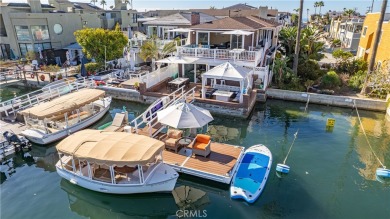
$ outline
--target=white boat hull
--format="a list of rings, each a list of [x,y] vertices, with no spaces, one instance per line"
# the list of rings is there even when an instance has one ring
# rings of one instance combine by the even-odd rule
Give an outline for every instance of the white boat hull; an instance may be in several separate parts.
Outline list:
[[[74,184],[87,189],[95,191],[104,193],[117,194],[132,194],[141,193],[164,192],[171,192],[174,188],[179,175],[178,176],[177,172],[167,165],[161,163],[154,171],[152,176],[146,180],[144,184],[115,184],[92,180],[87,177],[79,175],[69,171],[62,168],[59,161],[56,165],[57,173],[63,178]]]
[[[64,138],[73,133],[83,129],[95,123],[99,120],[106,114],[110,107],[111,101],[112,101],[111,97],[106,97],[104,103],[105,105],[103,110],[90,117],[86,119],[81,122],[60,131],[54,133],[46,134],[44,130],[36,129],[28,129],[21,132],[21,134],[31,141],[37,144],[44,145],[57,141]],[[101,105],[103,105],[103,101],[97,101],[95,102],[100,102]]]
[[[261,154],[266,156],[269,157],[268,165],[266,166],[266,170],[261,182],[257,189],[253,192],[252,192],[247,189],[242,187],[234,186],[237,175],[236,176],[237,172],[235,172],[231,185],[230,190],[230,194],[231,198],[235,199],[239,199],[239,198],[243,199],[249,203],[251,203],[255,202],[262,192],[266,184],[268,178],[272,163],[272,155],[270,151],[266,146],[262,145],[256,145],[247,149],[244,154],[240,160],[238,164],[238,166],[240,166],[244,158],[247,153],[257,154]]]

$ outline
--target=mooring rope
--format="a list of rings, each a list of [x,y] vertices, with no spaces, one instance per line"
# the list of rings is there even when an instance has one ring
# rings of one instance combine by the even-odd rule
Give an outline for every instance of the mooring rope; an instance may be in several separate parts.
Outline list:
[[[380,160],[374,151],[369,141],[366,133],[364,128],[359,114],[358,109],[356,105],[355,100],[354,101],[354,107],[356,110],[356,111],[360,125],[366,140],[371,150],[375,157],[381,165],[384,168],[382,169],[386,169],[386,165],[385,167],[384,165]]]
[[[283,164],[285,164],[288,157],[291,151],[293,145],[297,137],[299,129],[298,129],[296,133],[294,134],[294,138],[292,143],[286,156],[283,162]]]
[[[306,113],[310,99],[310,95],[309,93],[307,101],[304,112]]]

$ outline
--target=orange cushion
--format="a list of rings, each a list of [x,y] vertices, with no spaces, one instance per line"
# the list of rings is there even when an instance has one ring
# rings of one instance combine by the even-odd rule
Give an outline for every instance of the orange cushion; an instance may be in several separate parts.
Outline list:
[[[202,134],[198,134],[196,138],[196,142],[204,143],[208,144],[209,142],[211,137],[207,135]]]
[[[194,149],[202,150],[206,150],[205,149],[208,144],[206,143],[195,142],[193,146]]]

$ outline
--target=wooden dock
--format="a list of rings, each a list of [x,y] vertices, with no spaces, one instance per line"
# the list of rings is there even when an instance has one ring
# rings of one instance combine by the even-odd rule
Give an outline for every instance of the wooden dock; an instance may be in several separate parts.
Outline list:
[[[229,184],[231,180],[233,174],[236,167],[237,160],[241,157],[244,151],[244,147],[225,144],[216,142],[212,142],[210,146],[211,152],[209,156],[205,157],[197,155],[193,155],[191,148],[183,148],[177,153],[167,150],[163,151],[163,159],[165,163],[171,166],[176,170],[180,172],[216,181]]]

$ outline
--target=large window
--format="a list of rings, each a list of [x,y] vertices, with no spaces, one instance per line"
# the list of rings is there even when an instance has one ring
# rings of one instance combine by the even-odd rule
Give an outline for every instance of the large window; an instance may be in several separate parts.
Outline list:
[[[207,45],[209,45],[208,40],[208,33],[204,33],[200,32],[198,34],[198,44]]]
[[[31,26],[31,29],[33,37],[35,41],[49,40],[50,39],[49,34],[48,27],[45,25],[41,25],[37,26]]]
[[[39,47],[41,50],[41,51],[53,48],[51,47],[51,43],[35,43],[34,46],[34,50],[35,52],[39,52]]]
[[[362,36],[365,36],[367,31],[367,27],[364,27],[363,29]]]
[[[22,43],[19,44],[19,45],[21,53],[21,56],[25,56],[26,55],[28,51],[34,51],[33,46],[32,44]]]
[[[17,36],[18,41],[30,41],[31,39],[29,32],[29,30],[28,26],[15,26],[15,28]]]

